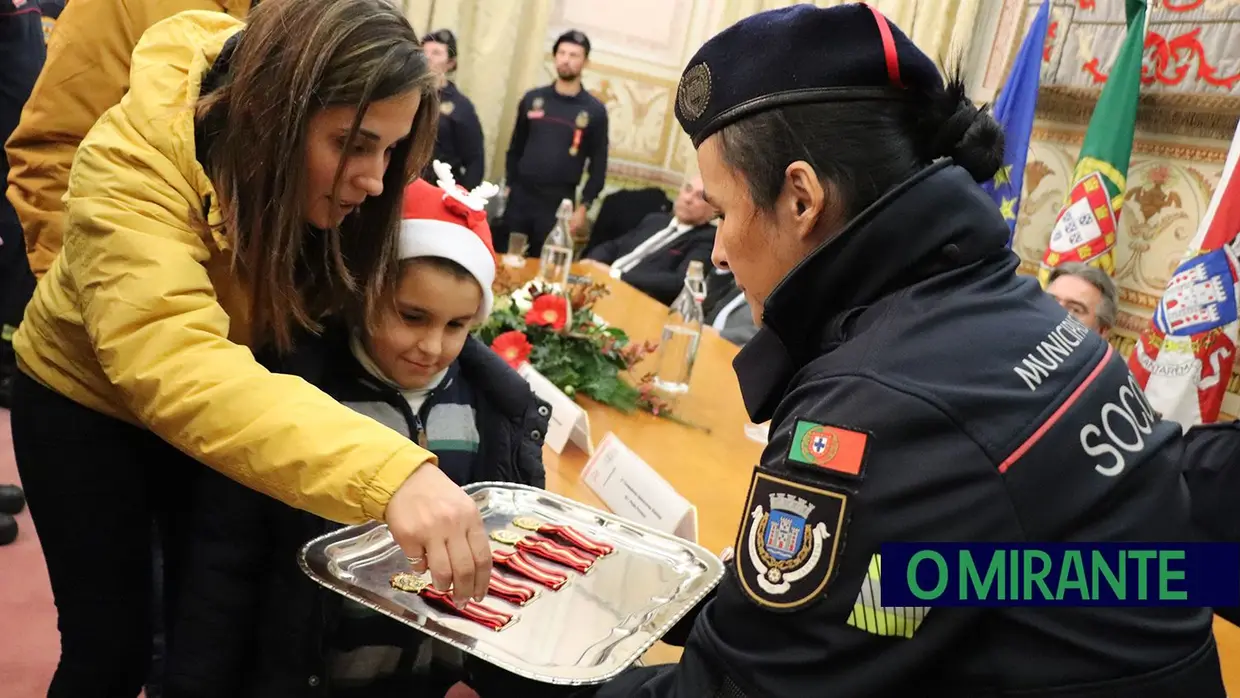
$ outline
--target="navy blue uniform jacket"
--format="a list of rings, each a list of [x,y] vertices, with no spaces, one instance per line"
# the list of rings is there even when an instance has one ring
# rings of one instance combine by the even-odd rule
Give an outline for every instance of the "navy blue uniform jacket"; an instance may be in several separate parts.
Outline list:
[[[553,84],[533,89],[525,94],[518,105],[517,116],[506,159],[507,186],[537,190],[576,189],[588,160],[589,176],[581,196],[581,203],[590,206],[601,193],[606,177],[609,140],[608,114],[603,103],[584,89],[572,96],[561,95],[555,89]]]
[[[1071,318],[1029,278],[1016,275],[1018,259],[1006,246],[1008,230],[995,206],[962,168],[941,161],[890,192],[790,273],[767,300],[762,328],[734,362],[752,421],[772,420],[771,437],[738,520],[735,557],[712,599],[696,615],[677,666],[634,669],[593,693],[600,698],[802,697],[847,698],[923,695],[1107,698],[1222,697],[1223,690],[1208,608],[1048,608],[1044,607],[887,609],[880,603],[881,543],[905,541],[1013,542],[1182,541],[1191,539],[1189,496],[1179,468],[1180,428],[1155,416],[1115,349]],[[792,537],[800,520],[807,534]]]
[[[471,190],[481,183],[485,169],[484,160],[484,139],[481,125],[473,103],[451,82],[447,82],[440,92],[440,112],[434,158],[450,165],[457,183]],[[423,177],[434,183],[437,178],[429,164]]]

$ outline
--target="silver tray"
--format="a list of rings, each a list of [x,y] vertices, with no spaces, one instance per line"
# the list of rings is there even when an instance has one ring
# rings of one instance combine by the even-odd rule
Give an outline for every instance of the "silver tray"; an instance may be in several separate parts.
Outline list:
[[[600,558],[585,575],[537,557],[539,564],[566,573],[570,581],[555,592],[495,566],[496,574],[539,590],[537,597],[521,607],[489,595],[484,604],[513,615],[515,619],[498,632],[436,608],[416,594],[393,589],[389,581],[395,573],[409,571],[407,560],[384,525],[376,522],[344,528],[309,541],[302,549],[299,561],[304,572],[322,586],[393,618],[455,648],[524,677],[557,685],[593,685],[613,678],[635,662],[721,580],[725,568],[717,556],[700,546],[540,489],[508,483],[482,482],[464,487],[479,505],[489,535],[498,530],[522,531],[510,522],[525,515],[550,523],[570,525],[590,537],[616,546],[613,554]],[[512,549],[492,540],[492,549]]]

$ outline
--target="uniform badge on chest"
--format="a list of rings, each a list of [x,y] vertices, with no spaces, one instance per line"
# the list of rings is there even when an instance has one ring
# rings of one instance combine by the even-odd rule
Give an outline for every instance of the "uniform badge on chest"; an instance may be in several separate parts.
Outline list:
[[[584,130],[589,124],[589,114],[585,111],[580,111],[577,116],[575,122],[576,127],[574,131],[572,143],[569,152],[570,156],[575,156],[578,154]]]
[[[847,514],[847,494],[804,483],[784,475],[777,475],[759,468],[754,473],[737,544],[736,564],[740,586],[753,601],[768,608],[790,610],[806,604],[820,596],[833,576]]]
[[[539,119],[543,118],[545,114],[544,109],[544,99],[541,97],[535,97],[532,102],[531,108],[527,113],[527,119]]]
[[[440,111],[441,115],[446,116],[450,116],[454,112],[455,108],[455,103],[450,101],[445,101],[440,103]]]

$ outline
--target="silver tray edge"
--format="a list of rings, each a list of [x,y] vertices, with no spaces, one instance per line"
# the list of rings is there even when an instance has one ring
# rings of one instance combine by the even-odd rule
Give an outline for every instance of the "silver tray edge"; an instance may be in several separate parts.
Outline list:
[[[676,543],[694,551],[707,568],[707,583],[684,605],[683,609],[674,614],[645,641],[632,652],[632,659],[625,664],[606,673],[585,679],[569,679],[528,670],[500,660],[477,647],[469,647],[455,639],[430,632],[425,628],[411,623],[398,611],[352,592],[353,585],[320,574],[311,567],[307,559],[308,552],[327,539],[340,538],[342,533],[367,532],[385,524],[377,521],[354,525],[324,534],[305,543],[299,552],[298,563],[304,573],[318,584],[370,609],[387,616],[437,640],[515,674],[538,681],[555,685],[596,685],[614,678],[640,662],[643,655],[720,583],[726,568],[716,555],[696,542],[666,533],[637,522],[568,498],[552,491],[521,484],[497,481],[484,481],[466,485],[461,488],[468,494],[490,487],[503,489],[528,491],[557,500],[574,508],[624,525],[646,534],[665,539],[673,539]]]

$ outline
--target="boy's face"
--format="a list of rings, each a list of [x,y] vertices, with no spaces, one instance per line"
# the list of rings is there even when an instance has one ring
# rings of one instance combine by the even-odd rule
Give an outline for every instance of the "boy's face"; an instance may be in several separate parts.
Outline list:
[[[382,307],[379,328],[369,339],[367,348],[372,358],[387,377],[406,390],[423,389],[432,378],[456,360],[468,336],[472,321],[482,303],[482,291],[476,279],[430,263],[414,260],[403,265],[393,304]]]

